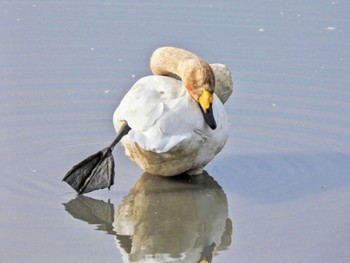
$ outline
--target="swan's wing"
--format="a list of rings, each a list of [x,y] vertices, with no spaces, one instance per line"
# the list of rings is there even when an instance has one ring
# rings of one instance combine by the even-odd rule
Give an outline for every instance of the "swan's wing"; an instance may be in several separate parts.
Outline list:
[[[187,96],[167,101],[163,101],[164,107],[163,113],[155,123],[147,130],[143,132],[135,132],[130,135],[130,138],[139,144],[144,149],[160,153],[168,151],[185,140],[198,140],[198,136],[194,131],[198,130],[199,127],[204,126],[204,121],[199,106],[195,103],[193,103],[193,99],[187,97]]]
[[[160,96],[156,89],[150,88],[152,83],[150,78],[145,77],[141,79],[137,82],[134,85],[124,97],[117,109],[114,115],[117,119],[122,120],[127,120],[129,126],[135,131],[145,131],[151,127],[155,122],[162,115],[164,108],[163,103],[159,103],[159,98]]]
[[[181,81],[169,77],[159,76],[149,76],[141,79],[133,86],[123,99],[120,105],[115,112],[114,119],[115,126],[118,126],[118,120],[126,120],[132,129],[127,136],[131,140],[136,142],[144,149],[159,152],[165,152],[184,140],[193,137],[193,131],[203,128],[204,124],[201,112],[196,102],[190,96],[185,89]]]

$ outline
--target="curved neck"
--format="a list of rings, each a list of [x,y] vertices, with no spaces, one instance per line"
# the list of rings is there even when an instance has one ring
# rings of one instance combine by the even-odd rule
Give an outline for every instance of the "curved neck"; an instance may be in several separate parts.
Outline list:
[[[159,49],[155,50],[151,57],[150,62],[151,71],[155,75],[163,75],[168,76],[175,77],[183,80],[186,66],[189,60],[201,60],[197,56],[190,52],[182,49],[171,47],[164,47]]]
[[[207,62],[190,52],[179,48],[169,47],[162,47],[155,50],[151,57],[150,66],[153,74],[169,76],[182,80],[186,88],[192,97],[197,101],[202,92],[203,87],[211,93],[213,93],[215,88],[215,79],[213,71]]]

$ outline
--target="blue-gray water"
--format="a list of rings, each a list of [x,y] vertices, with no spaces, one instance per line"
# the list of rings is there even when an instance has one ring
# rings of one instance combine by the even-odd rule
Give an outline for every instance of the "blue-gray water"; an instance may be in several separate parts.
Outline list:
[[[350,255],[350,51],[350,4],[346,1],[113,1],[1,1],[0,6],[0,141],[1,145],[0,172],[0,246],[1,262],[152,262],[140,260],[150,254],[180,261],[186,257],[193,263],[215,241],[213,262],[348,262]],[[72,165],[108,144],[114,137],[112,114],[122,97],[138,78],[150,74],[149,58],[154,48],[169,44],[188,49],[209,61],[227,64],[231,69],[235,83],[234,95],[226,104],[230,125],[230,138],[223,151],[207,167],[207,172],[218,184],[204,191],[170,182],[162,195],[139,193],[134,189],[143,171],[125,157],[121,148],[115,149],[116,171],[115,184],[110,191],[102,190],[89,194],[89,199],[77,199],[72,189],[60,180]],[[133,222],[115,216],[118,210],[133,209],[140,214]],[[130,202],[131,196],[147,200],[144,205]],[[169,229],[158,228],[151,222],[166,222]],[[198,231],[203,224],[217,231]],[[187,205],[193,205],[192,213],[186,218]],[[150,213],[147,205],[160,209]],[[179,209],[179,217],[166,217],[175,213]],[[166,219],[159,221],[159,211]],[[139,225],[148,227],[149,234]],[[162,200],[163,207],[154,204]],[[172,207],[171,213],[163,212]]]

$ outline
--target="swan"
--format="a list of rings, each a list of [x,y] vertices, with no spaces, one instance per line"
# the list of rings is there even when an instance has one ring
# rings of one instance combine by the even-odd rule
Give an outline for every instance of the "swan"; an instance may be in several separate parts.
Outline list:
[[[151,57],[150,64],[153,75],[141,78],[135,83],[124,97],[114,113],[113,118],[114,127],[118,133],[125,121],[131,129],[121,140],[125,153],[145,171],[151,174],[156,174],[166,176],[173,176],[186,172],[191,175],[200,174],[204,166],[209,163],[225,144],[228,137],[228,125],[226,112],[223,105],[231,94],[233,89],[233,83],[230,71],[227,66],[220,64],[209,64],[194,54],[183,49],[171,47],[163,47],[155,50]]]
[[[107,147],[77,164],[62,179],[80,194],[112,186],[114,182],[114,163],[112,152],[115,145],[120,141],[125,149],[125,153],[147,173],[165,176],[174,176],[185,172],[190,175],[202,174],[204,168],[223,148],[228,137],[228,125],[226,112],[223,105],[233,92],[233,83],[230,71],[227,66],[220,64],[210,64],[189,51],[173,47],[162,47],[155,50],[151,56],[150,63],[151,70],[154,75],[144,77],[137,81],[126,94],[113,114],[113,122],[117,135],[116,139]]]

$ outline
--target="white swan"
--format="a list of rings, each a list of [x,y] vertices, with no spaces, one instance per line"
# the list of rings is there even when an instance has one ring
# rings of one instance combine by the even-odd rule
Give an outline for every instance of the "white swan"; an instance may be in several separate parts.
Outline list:
[[[228,137],[228,126],[226,113],[223,104],[232,93],[233,85],[230,71],[225,65],[217,64],[210,65],[195,55],[185,50],[172,47],[164,47],[156,50],[151,57],[151,68],[154,75],[144,77],[137,81],[121,101],[113,116],[113,121],[116,131],[119,132],[125,121],[131,129],[128,134],[123,137],[121,141],[127,155],[148,173],[169,176],[177,175],[186,172],[190,174],[198,174],[202,172],[202,168],[222,149]]]

